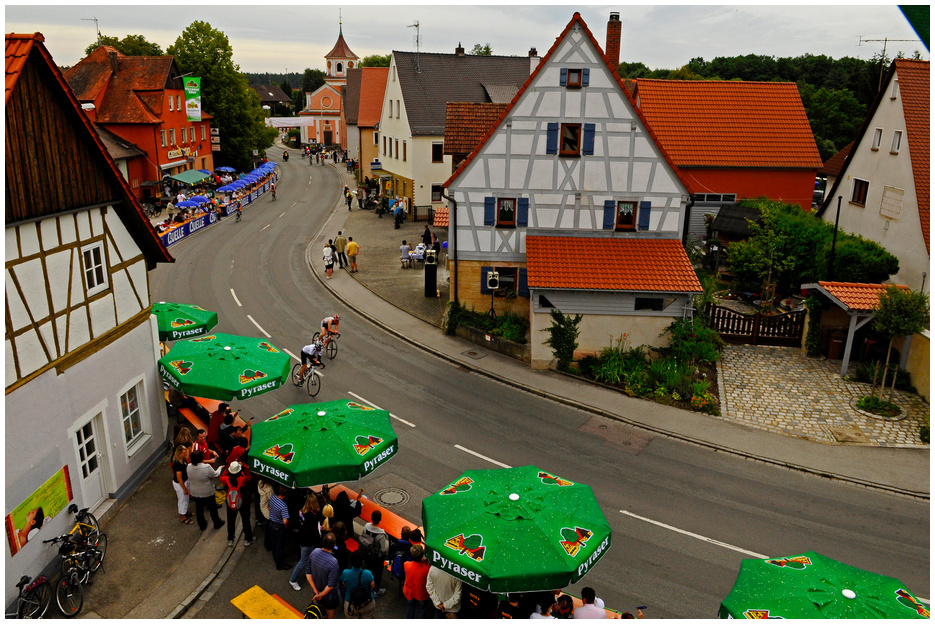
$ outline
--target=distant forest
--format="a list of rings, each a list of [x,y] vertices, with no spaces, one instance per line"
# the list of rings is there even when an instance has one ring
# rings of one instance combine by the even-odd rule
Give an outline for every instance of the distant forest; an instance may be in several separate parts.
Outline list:
[[[650,69],[641,62],[623,62],[618,66],[621,78],[645,78],[691,80],[736,80],[770,82],[796,82],[822,160],[826,160],[855,139],[880,86],[881,73],[888,69],[891,59],[878,55],[869,61],[848,57],[836,59],[823,55],[808,55],[777,58],[770,56],[749,54],[745,56],[717,57],[709,62],[698,56],[679,69]],[[324,72],[307,68],[303,73],[274,74],[270,73],[246,73],[250,84],[278,84],[288,93],[290,89],[297,90],[293,95],[293,111],[300,110],[304,103],[302,93],[316,90],[324,81]],[[373,64],[389,58],[374,56]],[[912,58],[920,58],[917,51]]]

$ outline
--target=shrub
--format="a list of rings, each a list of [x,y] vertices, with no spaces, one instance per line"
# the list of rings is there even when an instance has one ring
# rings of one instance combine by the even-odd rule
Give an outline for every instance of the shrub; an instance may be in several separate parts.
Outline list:
[[[720,359],[720,351],[725,344],[717,332],[697,319],[693,322],[686,319],[681,319],[673,322],[665,329],[662,335],[669,334],[669,345],[657,350],[665,357],[669,357],[694,366],[700,363],[713,363]]]
[[[861,363],[856,367],[855,376],[856,381],[869,384],[873,382],[873,378],[874,372],[877,362],[872,361]],[[908,370],[904,369],[898,369],[896,375],[896,384],[895,389],[915,393],[918,392],[911,382],[911,376]],[[879,384],[882,378],[882,365],[881,371],[877,373],[877,383]]]
[[[920,438],[922,442],[926,444],[930,444],[930,426],[928,417],[926,417],[926,422],[920,426]]]
[[[572,317],[566,316],[555,309],[551,309],[552,327],[541,329],[551,335],[544,343],[552,348],[553,354],[557,361],[557,368],[561,371],[569,371],[574,352],[578,345],[577,338],[580,332],[578,325],[583,317],[579,313]]]
[[[469,310],[454,302],[450,302],[446,330],[446,334],[453,335],[458,326],[462,325],[480,330],[521,344],[525,344],[529,325],[528,319],[509,312],[503,314],[493,319],[486,313],[477,312],[473,307]]]
[[[894,404],[875,397],[864,396],[860,398],[857,403],[857,408],[878,415],[890,418],[898,417],[901,413],[901,409]]]
[[[590,355],[583,358],[577,362],[577,368],[580,375],[591,378],[596,378],[595,371],[600,364],[600,360],[598,356]]]
[[[682,378],[692,373],[693,367],[687,365],[670,359],[660,359],[649,364],[648,371],[650,383],[654,386],[654,390],[658,392],[661,390],[667,395],[676,389]]]
[[[808,310],[809,318],[806,339],[806,355],[812,357],[816,357],[820,355],[821,318],[824,306],[823,298],[811,293],[806,299],[804,303]]]

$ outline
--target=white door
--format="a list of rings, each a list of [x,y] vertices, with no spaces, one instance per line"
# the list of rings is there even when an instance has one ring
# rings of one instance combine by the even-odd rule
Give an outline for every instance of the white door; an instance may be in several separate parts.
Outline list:
[[[99,429],[98,424],[100,414],[82,426],[73,434],[78,457],[81,489],[84,505],[92,510],[102,503],[105,497],[104,477],[102,467],[102,456],[99,450],[101,440],[98,433]]]

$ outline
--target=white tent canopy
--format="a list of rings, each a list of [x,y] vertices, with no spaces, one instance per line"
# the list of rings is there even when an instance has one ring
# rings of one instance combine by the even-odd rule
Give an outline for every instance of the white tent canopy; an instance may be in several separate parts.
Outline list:
[[[265,120],[268,127],[279,128],[293,128],[306,127],[315,124],[315,118],[310,116],[304,116],[302,117],[270,117]]]

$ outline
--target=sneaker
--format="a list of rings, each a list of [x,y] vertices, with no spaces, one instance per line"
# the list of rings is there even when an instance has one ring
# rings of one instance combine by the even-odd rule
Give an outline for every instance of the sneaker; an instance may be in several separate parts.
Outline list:
[[[233,547],[234,545],[234,540],[228,540],[228,546]]]
[[[385,589],[387,588],[380,588],[374,592],[374,598],[379,597],[385,594],[387,590]]]
[[[251,545],[256,542],[256,538],[251,538],[253,539],[245,540],[244,545],[247,546]]]
[[[301,586],[296,582],[290,581],[290,584],[295,591],[301,591]]]

